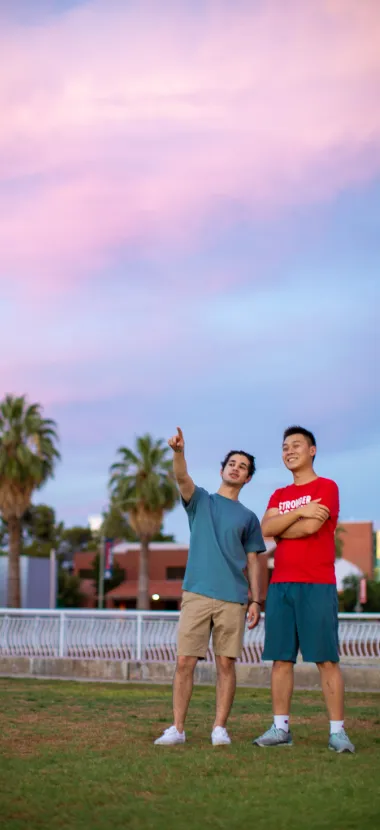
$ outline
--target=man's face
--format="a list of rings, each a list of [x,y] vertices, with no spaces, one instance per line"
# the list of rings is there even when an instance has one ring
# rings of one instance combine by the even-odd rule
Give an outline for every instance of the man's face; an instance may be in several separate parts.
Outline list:
[[[286,438],[283,444],[282,451],[282,455],[285,466],[292,472],[295,472],[309,466],[316,452],[316,447],[311,445],[305,436],[301,434],[295,434]]]
[[[247,457],[241,454],[234,454],[229,459],[225,467],[221,472],[222,479],[225,484],[234,485],[238,487],[241,487],[250,480],[251,476],[248,475],[249,467],[249,461]]]

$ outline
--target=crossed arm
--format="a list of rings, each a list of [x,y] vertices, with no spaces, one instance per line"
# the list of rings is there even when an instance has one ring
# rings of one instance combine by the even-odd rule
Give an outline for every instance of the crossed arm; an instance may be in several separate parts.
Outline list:
[[[324,505],[320,504],[320,498],[296,509],[284,514],[280,514],[277,508],[271,508],[266,511],[261,524],[262,531],[264,536],[273,536],[274,538],[291,539],[304,538],[317,532],[328,519],[330,515],[329,508]]]

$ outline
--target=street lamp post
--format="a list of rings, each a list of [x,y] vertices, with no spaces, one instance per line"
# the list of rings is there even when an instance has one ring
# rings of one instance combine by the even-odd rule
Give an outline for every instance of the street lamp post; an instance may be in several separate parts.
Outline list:
[[[105,550],[104,539],[102,536],[100,540],[99,553],[99,569],[98,592],[98,609],[103,609],[104,599],[104,580]]]
[[[101,536],[99,547],[99,564],[98,587],[98,608],[99,610],[103,608],[104,600],[104,540]],[[91,516],[88,521],[91,531],[98,534],[103,523],[103,519],[102,516]]]

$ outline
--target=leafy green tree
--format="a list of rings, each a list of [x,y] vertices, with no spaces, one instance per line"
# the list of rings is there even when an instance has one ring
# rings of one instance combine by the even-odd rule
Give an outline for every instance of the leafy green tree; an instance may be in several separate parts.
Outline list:
[[[343,591],[341,601],[341,610],[345,612],[350,613],[354,611],[357,603],[359,584],[359,580],[357,576],[353,575],[349,575],[343,579]]]
[[[0,551],[2,555],[7,554],[8,550],[9,539],[8,528],[7,524],[2,517],[0,520]]]
[[[125,573],[123,568],[115,561],[113,565],[111,578],[104,578],[104,594],[120,585],[125,580]],[[100,557],[97,552],[92,563],[93,579],[96,592],[98,591],[99,581]]]
[[[106,538],[134,542],[138,541],[136,535],[128,523],[127,518],[118,507],[117,505],[111,502],[109,509],[103,516],[103,523],[101,529],[101,536]]]
[[[342,537],[344,533],[346,533],[345,529],[342,525],[338,525],[335,532],[335,558],[342,558],[344,550],[344,540]]]
[[[53,508],[44,504],[37,504],[29,507],[22,518],[22,523],[24,540],[22,548],[22,554],[33,556],[48,557],[52,549],[57,549],[62,531],[63,527],[62,523],[57,525],[56,520],[55,512]]]
[[[174,534],[167,534],[163,532],[163,525],[162,525],[159,531],[152,539],[153,542],[172,543],[176,542]]]
[[[24,528],[28,537],[33,541],[44,542],[50,543],[53,547],[56,541],[56,537],[57,533],[55,512],[53,508],[45,504],[32,505],[26,511],[22,519]]]
[[[77,608],[81,606],[82,595],[80,589],[80,580],[79,576],[69,573],[62,568],[59,567],[58,576],[57,607],[61,608]]]
[[[367,580],[367,602],[363,606],[363,611],[370,613],[376,613],[380,612],[380,583],[373,580]]]
[[[22,537],[22,518],[30,504],[33,493],[43,485],[53,475],[56,462],[59,458],[57,447],[57,436],[54,421],[44,418],[40,404],[28,404],[25,396],[15,397],[8,395],[0,404],[0,514],[7,523],[9,536],[8,585],[8,607],[20,607],[20,572],[19,561]]]
[[[136,534],[128,523],[127,517],[121,512],[116,505],[111,504],[108,511],[104,514],[104,518],[101,530],[101,535],[107,538],[129,542],[138,542],[138,538]],[[163,530],[163,524],[160,528],[151,541],[157,542],[175,542],[175,538],[173,534],[165,534]]]
[[[344,589],[343,594],[343,610],[347,612],[354,612],[357,603],[359,588],[359,577],[352,575],[345,578],[343,582]],[[367,580],[367,602],[363,606],[363,611],[367,613],[376,613],[380,612],[380,583],[373,580]]]
[[[172,470],[172,461],[167,448],[162,440],[155,440],[147,434],[136,439],[136,445],[134,450],[123,446],[118,449],[119,460],[111,467],[109,484],[112,502],[128,517],[128,522],[140,543],[139,573],[137,607],[141,609],[150,609],[149,589],[149,575],[148,568],[150,543],[160,531],[165,513],[173,509],[179,497]]]
[[[74,526],[69,528],[62,528],[60,535],[60,544],[65,544],[70,552],[71,553],[82,550],[91,550],[93,547],[95,542],[93,534],[90,527]]]
[[[48,557],[53,548],[57,549],[63,528],[63,523],[56,524],[55,510],[48,505],[42,504],[31,504],[22,517],[21,522],[21,543],[20,554],[41,557]],[[7,522],[0,520],[0,549],[8,552],[9,538]]]

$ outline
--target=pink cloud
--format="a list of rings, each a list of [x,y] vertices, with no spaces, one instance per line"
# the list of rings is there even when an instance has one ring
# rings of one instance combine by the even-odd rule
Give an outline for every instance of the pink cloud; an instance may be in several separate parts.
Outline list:
[[[331,198],[342,189],[365,182],[380,171],[380,110],[377,104],[380,75],[380,32],[377,0],[321,0],[269,1],[256,6],[252,2],[209,4],[202,13],[190,12],[190,4],[173,3],[125,3],[99,0],[30,28],[3,23],[0,37],[3,71],[0,80],[0,103],[3,123],[0,138],[0,278],[15,277],[31,290],[38,286],[50,291],[74,283],[110,263],[121,246],[142,246],[146,249],[190,245],[206,222],[225,220],[228,204],[240,204],[249,217],[270,215],[291,205]]]

